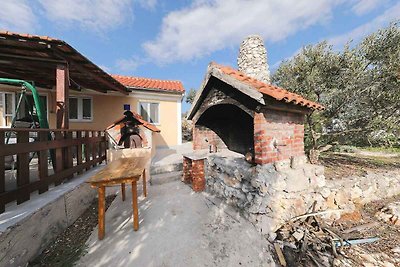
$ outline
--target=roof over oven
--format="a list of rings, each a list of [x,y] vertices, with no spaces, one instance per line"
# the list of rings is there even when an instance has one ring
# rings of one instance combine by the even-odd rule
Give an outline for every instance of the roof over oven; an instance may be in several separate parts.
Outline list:
[[[200,89],[197,93],[192,106],[188,114],[188,119],[192,119],[196,112],[199,108],[203,99],[203,93],[206,86],[211,77],[214,77],[229,85],[253,99],[262,105],[265,105],[265,96],[268,96],[278,101],[303,107],[310,110],[322,110],[325,108],[320,104],[306,99],[299,95],[273,85],[262,82],[247,75],[231,67],[217,64],[218,63],[211,62],[208,67],[206,76]]]

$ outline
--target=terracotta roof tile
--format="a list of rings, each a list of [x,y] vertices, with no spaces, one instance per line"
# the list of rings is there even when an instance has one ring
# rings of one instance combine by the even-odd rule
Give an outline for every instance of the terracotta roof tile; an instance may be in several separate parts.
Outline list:
[[[264,83],[256,79],[250,77],[239,71],[228,66],[223,66],[216,63],[211,63],[211,67],[217,68],[223,72],[223,73],[232,77],[239,81],[243,82],[253,87],[260,92],[264,94],[272,97],[280,101],[284,101],[288,103],[291,103],[302,106],[312,109],[317,110],[324,110],[325,108],[320,104],[306,99],[299,95],[273,85]]]
[[[143,89],[153,89],[169,91],[176,92],[182,92],[182,94],[185,90],[182,83],[180,81],[164,80],[153,79],[147,78],[127,76],[117,75],[113,75],[111,76],[119,82],[128,87],[138,88]]]

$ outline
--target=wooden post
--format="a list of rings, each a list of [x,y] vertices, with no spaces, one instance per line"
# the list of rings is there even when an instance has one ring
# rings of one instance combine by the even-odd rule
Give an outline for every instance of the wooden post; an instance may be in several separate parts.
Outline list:
[[[122,201],[125,201],[126,197],[125,188],[125,183],[121,183],[121,187]]]
[[[17,187],[21,187],[29,184],[30,180],[29,176],[30,172],[29,167],[29,156],[30,152],[26,153],[17,154]],[[18,144],[23,143],[29,143],[29,132],[27,131],[20,131],[22,132],[17,132],[17,142]],[[24,202],[30,199],[30,192],[27,188],[27,190],[22,190],[18,196],[17,199],[17,204],[23,203]]]
[[[105,186],[99,186],[98,189],[98,239],[101,240],[104,238],[105,232]]]
[[[138,207],[138,202],[137,187],[137,183],[135,179],[132,183],[132,198],[133,216],[133,227],[136,232],[139,228],[139,224]]]
[[[86,143],[85,146],[85,163],[90,161],[91,147],[90,143]],[[85,138],[88,142],[89,140],[89,135],[90,131],[85,131]],[[90,167],[89,165],[86,169],[87,172],[90,168]]]
[[[4,156],[0,156],[0,194],[5,192],[5,158]],[[5,137],[5,133],[4,131],[0,131],[0,150],[2,150],[4,145]],[[5,210],[5,204],[7,203],[1,202],[0,205],[0,213],[4,212]]]
[[[66,169],[69,169],[73,167],[73,159],[72,146],[68,146],[63,150],[64,156],[64,165]],[[66,131],[64,135],[64,138],[67,140],[72,140],[73,137],[72,132],[68,131]],[[73,178],[73,175],[69,176],[66,178],[69,179]]]
[[[48,159],[47,161],[48,155],[48,151],[46,150],[42,150],[38,152],[39,173],[39,178],[42,184],[39,189],[39,194],[41,194],[47,191],[48,191],[48,185],[46,179],[48,175]],[[48,132],[40,131],[38,133],[39,137],[39,141],[44,142],[48,140]]]
[[[58,173],[62,171],[64,167],[63,156],[63,148],[56,148],[55,151],[56,163],[56,167],[54,171],[54,173]],[[58,140],[64,140],[63,133],[59,131],[55,131],[55,139]],[[61,184],[62,180],[62,178],[57,178],[55,182],[54,180],[54,183],[56,186]]]
[[[147,197],[147,192],[146,177],[146,169],[144,169],[143,172],[142,177],[143,175],[143,193],[144,197]]]
[[[77,166],[78,166],[82,164],[82,145],[80,142],[77,146]],[[81,131],[77,131],[77,132],[76,136],[77,140],[81,141],[82,136],[82,132]],[[82,169],[81,171],[78,171],[78,174],[82,174],[83,173]]]
[[[56,125],[57,129],[69,129],[69,86],[68,67],[65,65],[57,65],[56,72],[56,112],[57,120]]]
[[[97,155],[97,152],[98,148],[97,143],[93,142],[95,143],[92,143],[91,151],[92,153],[92,159],[95,160]],[[91,132],[92,134],[92,138],[93,140],[96,136],[97,138],[97,131],[93,131]],[[91,166],[94,167],[96,166],[96,163],[95,163]]]

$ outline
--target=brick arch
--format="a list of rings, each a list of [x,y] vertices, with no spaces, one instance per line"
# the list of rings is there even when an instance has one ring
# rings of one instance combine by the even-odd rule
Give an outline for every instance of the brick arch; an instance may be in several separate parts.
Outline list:
[[[224,146],[233,151],[243,154],[249,152],[253,152],[254,146],[254,130],[253,117],[247,112],[236,105],[224,103],[220,104],[212,105],[202,112],[195,124],[194,131],[194,148],[197,149],[206,148],[210,145],[215,145],[220,148]]]

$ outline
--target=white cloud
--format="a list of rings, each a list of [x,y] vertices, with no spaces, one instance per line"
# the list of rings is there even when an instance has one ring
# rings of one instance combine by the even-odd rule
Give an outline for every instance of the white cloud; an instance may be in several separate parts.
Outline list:
[[[101,32],[115,28],[123,23],[128,18],[133,19],[132,0],[71,0],[67,1],[63,0],[38,0],[44,10],[47,17],[51,20],[57,23],[67,22],[68,23],[77,24],[84,29],[94,31]]]
[[[142,59],[136,56],[132,56],[131,58],[119,59],[115,62],[117,63],[115,64],[117,69],[123,72],[129,72],[131,73],[135,71],[138,67],[144,63]]]
[[[27,1],[23,0],[2,0],[0,4],[0,30],[6,30],[20,32],[31,33],[35,31],[37,25],[35,16]]]
[[[352,40],[356,42],[365,36],[387,25],[392,21],[400,19],[399,13],[400,15],[400,2],[386,10],[380,15],[375,18],[369,22],[357,27],[349,32],[336,36],[329,38],[328,41],[331,44],[336,47],[342,46],[348,42],[348,41]]]
[[[382,0],[359,0],[353,5],[352,10],[353,12],[358,15],[363,15],[371,11],[376,8],[380,5],[384,5],[383,4],[388,1]]]
[[[147,9],[151,10],[155,8],[158,3],[158,0],[137,0],[140,6],[146,9]]]
[[[343,1],[339,0],[327,1],[318,1],[300,0],[294,1],[286,0],[196,0],[190,7],[169,13],[163,20],[161,30],[155,40],[146,42],[143,46],[150,57],[160,63],[167,63],[175,61],[185,61],[195,59],[240,42],[247,34],[260,34],[268,42],[276,42],[284,39],[300,30],[319,23],[323,23],[330,19],[334,7]]]

